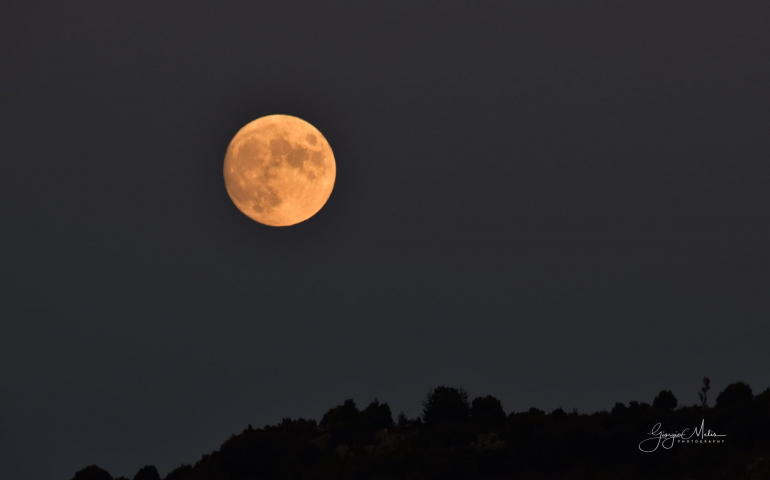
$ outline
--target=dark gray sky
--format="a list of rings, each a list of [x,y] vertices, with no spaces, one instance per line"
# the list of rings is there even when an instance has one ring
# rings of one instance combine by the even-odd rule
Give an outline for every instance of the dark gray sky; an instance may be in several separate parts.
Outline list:
[[[757,390],[769,387],[770,287],[770,2],[543,1],[184,1],[78,2],[11,0],[0,6],[0,201],[0,318],[0,470],[14,479],[65,479],[84,466],[95,462],[115,475],[131,475],[148,462],[164,473],[218,447],[230,434],[292,416],[315,418],[350,396],[362,405],[377,397],[414,416],[428,387],[447,383],[501,398],[507,411],[561,407],[590,411],[635,399],[649,402],[661,388],[670,388],[686,404],[694,403],[702,375],[711,375],[716,393],[731,381],[746,380]],[[300,116],[317,126],[334,148],[338,170],[336,187],[324,210],[303,225],[275,230],[252,222],[232,205],[223,185],[222,164],[227,145],[240,126],[274,112]]]

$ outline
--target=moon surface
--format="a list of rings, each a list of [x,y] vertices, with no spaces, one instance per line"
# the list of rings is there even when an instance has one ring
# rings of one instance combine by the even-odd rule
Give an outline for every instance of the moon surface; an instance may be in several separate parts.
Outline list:
[[[271,226],[289,226],[305,221],[317,213],[326,203],[332,192],[336,176],[336,165],[332,150],[324,136],[314,126],[299,118],[286,115],[270,115],[254,120],[242,128],[234,137],[228,147],[224,163],[224,178],[227,191],[235,206],[243,213],[257,222]]]

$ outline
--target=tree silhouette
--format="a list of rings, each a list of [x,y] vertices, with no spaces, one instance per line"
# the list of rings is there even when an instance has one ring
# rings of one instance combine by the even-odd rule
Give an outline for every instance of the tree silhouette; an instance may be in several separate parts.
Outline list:
[[[362,419],[367,430],[374,432],[386,428],[393,428],[394,424],[390,407],[387,403],[380,403],[376,397],[361,413]]]
[[[372,443],[374,434],[381,429],[388,428],[392,429],[394,425],[391,409],[387,403],[381,403],[375,398],[364,410],[359,411],[353,399],[348,399],[343,404],[329,410],[324,416],[320,424],[321,427],[331,434],[332,441],[336,444],[352,444],[363,445]]]
[[[113,478],[107,471],[102,469],[95,465],[91,465],[81,470],[76,473],[72,480],[113,480]]]
[[[505,422],[507,418],[500,401],[491,395],[483,397],[478,397],[473,400],[471,406],[471,417],[482,429],[487,430],[502,426]]]
[[[653,408],[658,410],[665,411],[670,411],[674,410],[678,406],[678,402],[676,398],[673,393],[669,390],[662,390],[655,398],[652,405]]]
[[[322,418],[320,425],[330,432],[335,443],[348,443],[353,442],[356,436],[356,432],[360,413],[352,399],[348,399],[342,404],[329,410]]]
[[[470,415],[470,407],[468,399],[468,393],[461,387],[459,388],[440,386],[435,389],[431,389],[427,394],[422,406],[423,406],[422,419],[426,426],[432,426],[441,423],[459,423],[468,419]]]
[[[133,480],[161,480],[158,472],[156,466],[147,465],[140,469],[134,477]]]
[[[679,480],[684,478],[736,480],[770,478],[770,389],[754,396],[750,387],[739,381],[726,387],[716,399],[716,408],[702,409],[704,404],[680,407],[671,390],[660,391],[651,404],[635,402],[616,403],[614,408],[587,414],[557,409],[548,414],[537,408],[505,415],[499,400],[491,396],[478,396],[470,403],[465,389],[442,386],[428,392],[422,404],[422,418],[410,419],[402,413],[394,427],[390,406],[376,399],[360,412],[351,399],[329,410],[320,421],[284,418],[279,424],[247,429],[227,439],[218,450],[203,456],[193,466],[185,465],[169,473],[164,480],[386,480],[405,479],[422,480],[526,478],[532,480],[576,479]],[[665,428],[694,428],[704,424],[706,429],[728,435],[726,442],[710,445],[676,446],[671,456],[667,449],[640,455],[638,443],[649,436],[651,427],[662,421]],[[93,465],[77,472],[73,480],[113,480],[108,472]],[[136,475],[133,480],[160,480],[156,468],[146,465]],[[707,394],[709,382],[704,380],[703,397]]]
[[[753,401],[756,406],[764,413],[770,416],[770,388],[768,388],[759,394],[755,396]]]
[[[610,414],[615,417],[622,417],[628,414],[628,408],[625,404],[617,401],[611,410]]]
[[[171,472],[166,476],[164,480],[190,480],[193,476],[193,467],[190,465],[182,465]]]
[[[403,429],[407,428],[409,424],[409,420],[404,412],[402,411],[398,416],[396,423],[396,427],[399,429]]]
[[[710,381],[709,377],[703,376],[703,384],[701,388],[701,392],[697,393],[701,402],[701,404],[704,409],[708,408],[708,398],[707,393],[710,389]]]
[[[749,407],[753,399],[753,392],[749,385],[743,382],[737,382],[729,385],[717,396],[716,403],[716,407],[724,409],[737,409]]]

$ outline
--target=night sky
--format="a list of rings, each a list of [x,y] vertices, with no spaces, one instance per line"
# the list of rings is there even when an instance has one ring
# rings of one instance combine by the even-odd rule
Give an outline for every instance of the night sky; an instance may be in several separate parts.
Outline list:
[[[0,6],[0,470],[7,478],[63,480],[90,463],[130,477],[144,464],[156,464],[163,475],[180,464],[194,462],[250,423],[257,427],[288,417],[315,418],[350,397],[363,407],[375,397],[414,417],[428,388],[445,384],[499,397],[508,412],[537,407],[593,411],[631,400],[650,401],[661,388],[673,389],[681,404],[693,404],[703,375],[712,377],[713,393],[740,379],[758,390],[769,387],[770,337],[770,2],[545,1],[59,1],[10,0]],[[339,175],[327,205],[307,222],[288,228],[266,228],[236,210],[223,187],[222,166],[226,148],[239,128],[258,117],[278,113],[300,116],[320,129],[334,150]]]

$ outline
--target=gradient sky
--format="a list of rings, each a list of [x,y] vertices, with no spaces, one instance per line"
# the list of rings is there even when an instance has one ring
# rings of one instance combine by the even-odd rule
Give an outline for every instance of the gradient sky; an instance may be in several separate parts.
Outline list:
[[[163,474],[182,463],[192,463],[250,423],[258,427],[290,416],[316,418],[348,397],[363,405],[377,397],[413,417],[430,386],[462,384],[473,395],[499,396],[506,410],[573,408],[589,412],[632,400],[650,401],[661,388],[669,388],[686,404],[695,403],[702,375],[710,375],[714,392],[742,379],[758,390],[770,387],[770,223],[770,3],[690,1],[268,1],[10,1],[0,6],[0,266],[0,471],[14,480],[67,478],[94,462],[116,475],[132,476],[144,464],[156,464]],[[323,211],[304,224],[278,230],[251,221],[232,205],[223,185],[222,164],[227,144],[241,126],[274,112],[300,116],[318,127],[334,149],[338,170],[336,187]]]

